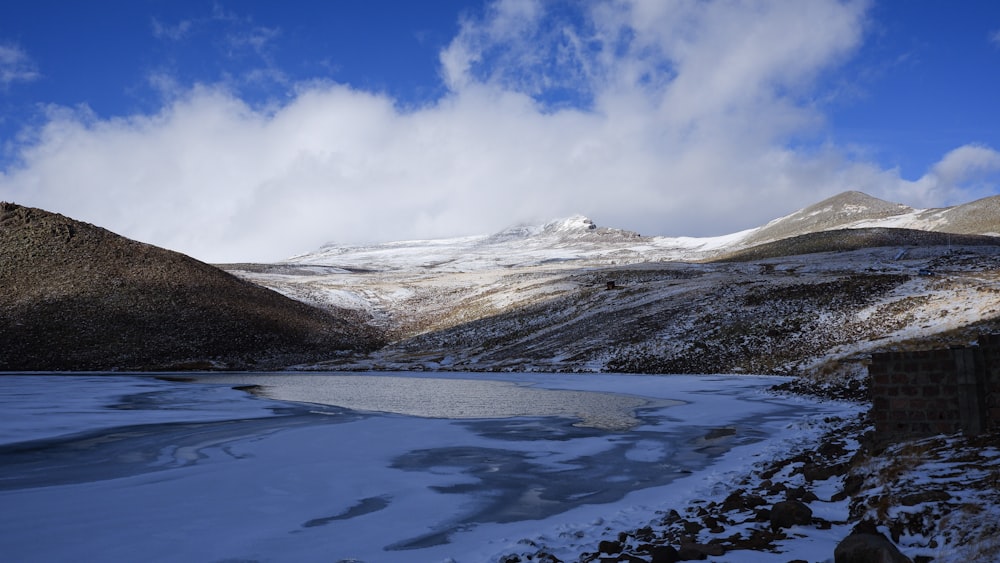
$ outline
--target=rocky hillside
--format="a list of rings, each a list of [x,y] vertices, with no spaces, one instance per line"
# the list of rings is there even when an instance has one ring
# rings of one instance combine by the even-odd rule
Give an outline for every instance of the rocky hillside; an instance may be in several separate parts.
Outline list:
[[[221,266],[234,276],[181,255],[118,237],[108,231],[39,210],[5,203],[0,211],[0,339],[0,369],[75,369],[197,367],[267,368],[294,365],[323,369],[405,369],[615,371],[658,373],[742,372],[792,374],[860,373],[865,355],[876,350],[968,343],[978,331],[1000,330],[1000,238],[986,235],[1000,230],[999,197],[946,209],[916,210],[849,191],[753,230],[713,239],[671,239],[600,227],[580,216],[537,226],[516,227],[493,235],[348,247],[331,245],[280,264],[233,264]]]
[[[966,234],[988,234],[1000,237],[1000,196],[993,196],[950,208],[925,212],[930,218],[937,221],[932,230],[943,232]]]
[[[267,368],[333,356],[343,351],[364,349],[374,340],[365,320],[357,311],[343,310],[336,314],[285,297],[180,254],[120,237],[106,230],[45,211],[9,203],[0,204],[0,370],[70,370],[235,367]]]
[[[488,280],[484,274],[399,280],[397,288],[406,287],[406,295],[396,294],[398,311],[391,319],[397,331],[395,341],[375,353],[321,363],[320,368],[599,371],[657,373],[708,373],[847,374],[863,372],[862,359],[871,351],[967,343],[980,331],[1000,330],[1000,245],[962,247],[947,254],[946,247],[881,248],[774,258],[745,263],[687,264],[652,264],[584,269],[558,269],[506,272]]]
[[[795,237],[811,233],[849,228],[859,222],[865,222],[877,224],[887,219],[901,216],[914,212],[914,209],[904,205],[888,202],[857,191],[848,191],[827,199],[786,216],[772,221],[755,230],[739,242],[740,246],[746,247]]]
[[[232,272],[306,302],[354,308],[370,316],[391,342],[372,354],[344,355],[313,366],[322,369],[405,369],[607,371],[658,373],[694,373],[861,374],[865,355],[878,350],[969,343],[979,331],[1000,330],[1000,238],[978,234],[954,234],[938,231],[949,224],[972,225],[963,218],[976,217],[974,233],[1000,231],[1000,215],[988,216],[994,198],[943,210],[915,210],[850,191],[748,232],[710,240],[664,239],[598,227],[584,218],[572,218],[535,228],[518,228],[487,237],[382,244],[368,247],[329,247],[278,265],[229,265]],[[924,229],[856,226],[864,223],[920,225]]]

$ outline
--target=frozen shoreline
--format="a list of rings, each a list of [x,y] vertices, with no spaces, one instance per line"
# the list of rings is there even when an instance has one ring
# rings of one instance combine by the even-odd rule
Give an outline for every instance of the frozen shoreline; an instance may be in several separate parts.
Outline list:
[[[25,436],[33,416],[52,426],[48,434],[36,427],[33,437],[50,440],[77,421],[90,430],[116,428],[125,419],[171,427],[170,443],[143,442],[160,453],[150,462],[157,470],[45,487],[5,488],[0,493],[1,550],[25,561],[56,559],[86,552],[119,559],[140,556],[147,560],[215,560],[234,557],[268,560],[455,561],[459,563],[489,561],[506,554],[544,549],[568,561],[594,548],[601,539],[648,524],[659,512],[697,500],[724,498],[749,467],[811,444],[824,430],[823,418],[856,415],[860,406],[770,395],[764,389],[783,378],[740,376],[580,376],[552,374],[489,374],[482,377],[551,389],[612,393],[685,402],[639,410],[641,425],[629,432],[608,432],[576,427],[567,419],[547,417],[462,421],[365,414],[334,407],[307,407],[250,397],[223,385],[193,385],[152,380],[80,380],[95,396],[72,393],[71,411],[58,415],[20,395],[17,410],[3,406],[3,460],[11,460],[11,436]],[[254,423],[269,429],[269,420],[298,418],[304,422],[264,432],[205,434],[205,426]],[[131,396],[132,407],[110,411],[100,405],[116,393]],[[179,394],[180,404],[152,406],[163,390]],[[708,429],[733,426],[734,434],[715,440],[704,440]],[[590,483],[591,490],[559,491],[555,482]],[[204,399],[224,405],[223,412],[197,406]],[[674,479],[621,484],[629,479],[654,479],[659,472]],[[41,535],[67,538],[62,544],[42,541]],[[442,378],[468,379],[470,374],[433,374]]]

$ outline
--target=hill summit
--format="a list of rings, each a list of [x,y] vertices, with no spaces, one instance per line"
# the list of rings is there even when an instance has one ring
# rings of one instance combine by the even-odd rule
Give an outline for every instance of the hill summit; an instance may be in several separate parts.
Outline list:
[[[858,191],[847,191],[836,195],[783,217],[774,220],[761,227],[741,242],[743,246],[747,246],[789,238],[805,234],[846,228],[865,221],[878,223],[888,218],[912,213],[914,209],[905,205],[889,202]]]

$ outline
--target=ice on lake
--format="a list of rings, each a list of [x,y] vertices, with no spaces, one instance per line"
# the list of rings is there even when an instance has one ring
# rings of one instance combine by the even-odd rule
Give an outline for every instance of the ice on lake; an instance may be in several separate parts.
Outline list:
[[[778,397],[764,391],[776,378],[527,374],[366,374],[294,375],[226,374],[181,381],[138,375],[0,375],[0,553],[16,561],[94,560],[111,561],[429,561],[484,562],[534,543],[571,553],[621,526],[640,526],[663,510],[727,484],[737,470],[788,437],[788,428],[808,418],[837,412],[842,406]]]

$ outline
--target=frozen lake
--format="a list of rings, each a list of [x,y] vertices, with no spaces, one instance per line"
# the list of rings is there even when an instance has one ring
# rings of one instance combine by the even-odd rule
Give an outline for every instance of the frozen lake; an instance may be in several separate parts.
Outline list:
[[[782,378],[742,376],[649,376],[533,374],[269,374],[178,375],[198,381],[169,380],[145,375],[0,375],[0,552],[11,561],[101,560],[106,561],[426,561],[485,562],[534,544],[561,550],[567,559],[626,528],[642,526],[660,511],[725,490],[743,468],[797,442],[811,439],[810,419],[845,413],[849,406],[774,396],[765,390]]]

